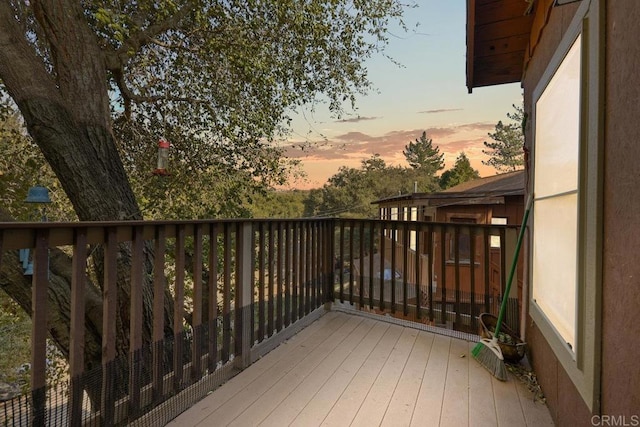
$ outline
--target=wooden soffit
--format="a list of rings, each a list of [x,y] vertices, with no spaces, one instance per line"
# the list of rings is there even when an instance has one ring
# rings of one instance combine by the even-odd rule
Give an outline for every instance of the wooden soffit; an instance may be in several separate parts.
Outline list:
[[[473,88],[521,81],[523,73],[523,66],[530,53],[529,45],[533,20],[533,0],[467,0],[467,87],[470,94]]]

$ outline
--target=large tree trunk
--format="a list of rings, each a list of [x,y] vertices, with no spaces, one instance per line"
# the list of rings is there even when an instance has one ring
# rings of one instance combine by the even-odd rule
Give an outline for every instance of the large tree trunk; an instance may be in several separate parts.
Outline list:
[[[33,10],[51,49],[52,73],[48,70],[42,59],[25,39],[25,35],[9,2],[0,0],[0,78],[23,115],[27,128],[61,183],[80,220],[127,220],[142,219],[141,214],[118,153],[112,132],[107,79],[104,54],[86,21],[81,3],[76,0],[31,0]],[[55,251],[52,260],[52,278],[49,291],[52,316],[49,323],[51,334],[64,354],[69,354],[68,332],[69,328],[68,304],[70,300],[70,259]],[[101,303],[102,258],[98,249],[94,258],[97,282],[87,294],[87,336],[89,343],[85,348],[85,366],[90,368],[100,363],[101,348],[102,312],[98,308]],[[120,248],[118,274],[118,293],[119,309],[115,320],[118,330],[118,356],[126,356],[128,352],[129,322],[129,284],[131,253],[130,245],[124,243]],[[1,284],[4,290],[30,313],[31,296],[24,278],[10,267],[2,269]],[[151,341],[151,325],[152,287],[150,281],[146,280],[144,291],[145,319],[143,337],[147,343]],[[146,245],[145,278],[152,277],[153,253],[151,246]],[[167,294],[167,332],[171,333],[171,297]]]
[[[48,38],[54,61],[54,76],[48,73],[42,61],[25,39],[21,29],[13,17],[11,8],[7,2],[0,2],[0,20],[4,23],[0,28],[0,75],[8,91],[20,109],[30,133],[59,179],[81,220],[141,219],[141,215],[119,156],[111,129],[111,120],[104,55],[83,16],[84,12],[79,1],[34,1],[34,10]]]

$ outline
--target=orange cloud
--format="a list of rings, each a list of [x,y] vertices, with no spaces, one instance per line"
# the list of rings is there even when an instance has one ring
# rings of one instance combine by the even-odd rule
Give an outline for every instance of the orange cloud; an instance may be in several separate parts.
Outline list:
[[[377,153],[390,165],[407,165],[402,151],[408,143],[420,138],[423,130],[444,155],[445,168],[452,167],[457,156],[464,150],[472,165],[484,176],[495,173],[495,171],[481,163],[488,158],[482,152],[484,141],[488,139],[487,133],[494,130],[495,124],[483,123],[473,123],[457,124],[445,127],[435,127],[424,129],[402,130],[394,130],[381,135],[369,135],[365,133],[354,131],[332,137],[317,143],[290,141],[290,147],[284,151],[286,156],[300,160],[307,175],[307,180],[303,183],[291,183],[297,188],[317,188],[322,186],[328,178],[336,173],[340,166],[359,167],[362,161]],[[295,147],[305,147],[304,150]]]

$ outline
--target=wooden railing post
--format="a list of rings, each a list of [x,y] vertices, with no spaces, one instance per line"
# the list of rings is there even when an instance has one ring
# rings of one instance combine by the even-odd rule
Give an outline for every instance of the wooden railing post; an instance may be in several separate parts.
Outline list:
[[[236,267],[235,323],[235,366],[240,369],[244,369],[250,365],[251,361],[250,353],[252,344],[251,340],[253,325],[251,320],[253,307],[252,303],[253,299],[253,227],[251,222],[243,222],[238,225],[236,240],[237,247],[236,254],[237,258]]]

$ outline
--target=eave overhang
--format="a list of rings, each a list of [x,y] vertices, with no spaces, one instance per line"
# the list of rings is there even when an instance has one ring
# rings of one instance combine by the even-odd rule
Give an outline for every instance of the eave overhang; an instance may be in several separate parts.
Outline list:
[[[467,0],[467,87],[470,94],[473,88],[508,83],[521,82],[525,61],[528,57],[530,37],[533,20],[531,12],[533,0]]]

